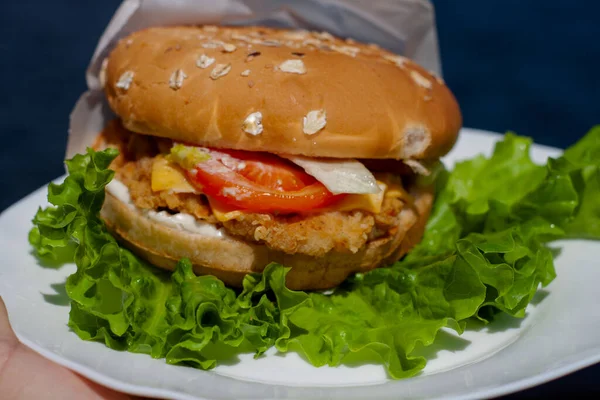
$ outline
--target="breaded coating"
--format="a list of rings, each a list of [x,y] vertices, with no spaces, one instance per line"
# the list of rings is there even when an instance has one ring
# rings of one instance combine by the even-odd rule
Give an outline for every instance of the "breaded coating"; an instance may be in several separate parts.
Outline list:
[[[116,170],[116,178],[122,182],[129,188],[131,199],[136,206],[142,209],[166,209],[190,214],[201,220],[204,220],[210,223],[218,223],[212,212],[205,196],[191,193],[176,193],[168,191],[153,192],[151,186],[151,178],[153,158],[145,157],[135,161],[130,161],[125,163]]]
[[[152,165],[154,157],[170,147],[170,143],[164,143],[152,137],[135,134],[123,129],[118,122],[109,125],[96,144],[95,148],[117,147],[121,153],[111,166],[116,172],[116,178],[126,185],[129,189],[132,201],[138,208],[149,210],[164,209],[173,212],[183,212],[223,228],[230,234],[251,242],[263,244],[274,250],[282,251],[288,254],[302,254],[319,257],[331,251],[355,253],[364,249],[367,243],[374,241],[384,242],[396,234],[400,225],[407,230],[415,221],[404,221],[401,214],[405,217],[415,213],[400,213],[407,207],[403,200],[396,198],[385,198],[381,213],[374,215],[368,212],[356,210],[348,212],[330,211],[320,213],[281,215],[261,213],[244,213],[228,221],[219,222],[212,212],[207,198],[201,194],[168,192],[170,191],[153,192],[151,188]]]
[[[374,217],[368,213],[359,211],[351,212],[327,212],[311,215],[296,215],[276,216],[269,214],[244,214],[234,219],[223,223],[224,228],[231,234],[243,237],[247,240],[263,243],[272,248],[291,254],[299,253],[314,256],[322,256],[332,250],[343,252],[346,251],[355,253],[366,244],[374,225]]]

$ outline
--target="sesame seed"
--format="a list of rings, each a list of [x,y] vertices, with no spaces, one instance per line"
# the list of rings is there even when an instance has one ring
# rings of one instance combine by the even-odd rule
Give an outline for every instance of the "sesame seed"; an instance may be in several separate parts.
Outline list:
[[[298,49],[301,47],[301,43],[298,42],[288,41],[286,42],[286,46]]]
[[[254,44],[261,44],[265,46],[273,47],[277,47],[281,46],[281,43],[277,40],[271,39],[266,40],[260,41],[257,43]]]
[[[407,58],[402,56],[386,54],[382,57],[386,60],[391,62],[395,64],[399,67],[403,69],[408,60]]]
[[[356,57],[360,50],[359,48],[351,46],[340,46],[332,45],[331,48],[335,51],[348,55],[352,57]]]
[[[227,75],[231,69],[231,64],[229,63],[227,64],[216,64],[216,65],[212,71],[211,70],[210,77],[211,79],[216,80],[223,76]]]
[[[291,59],[285,61],[279,65],[278,69],[282,71],[283,72],[299,74],[304,74],[306,73],[306,69],[304,64],[302,60],[295,59]]]
[[[207,55],[203,54],[201,55],[200,55],[196,62],[197,67],[204,69],[207,68],[215,62],[215,58],[209,57]]]
[[[126,91],[129,89],[134,77],[134,72],[132,71],[125,71],[120,77],[116,84],[116,87],[122,89]]]
[[[246,42],[251,42],[252,39],[248,36],[246,35],[242,35],[238,33],[232,33],[231,38],[235,40],[238,40]]]
[[[214,40],[216,41],[211,41],[204,43],[201,45],[203,48],[210,49],[215,49],[224,45],[225,44],[221,41]]]
[[[188,78],[187,77],[187,76],[182,69],[176,69],[171,75],[169,81],[169,87],[174,90],[177,90],[181,88],[183,84],[184,79]]]
[[[326,112],[323,108],[319,110],[313,110],[309,112],[303,119],[303,132],[308,135],[312,135],[318,132],[324,128],[326,124]]]
[[[321,41],[318,40],[313,38],[311,38],[304,40],[302,43],[303,46],[311,46],[318,47],[321,45]]]
[[[245,77],[249,76],[251,71],[249,69],[242,71],[240,74],[240,75]]]
[[[410,75],[414,82],[418,85],[424,88],[428,89],[432,89],[432,82],[416,71],[411,69],[410,74]]]
[[[238,48],[234,45],[229,43],[227,43],[223,45],[223,51],[227,53],[231,53],[235,51]]]
[[[330,41],[334,41],[335,38],[329,33],[324,31],[322,32],[312,32],[313,36],[320,40]]]
[[[245,132],[255,136],[261,134],[263,130],[262,121],[262,114],[259,112],[255,112],[250,114],[249,114],[243,123],[242,128]]]

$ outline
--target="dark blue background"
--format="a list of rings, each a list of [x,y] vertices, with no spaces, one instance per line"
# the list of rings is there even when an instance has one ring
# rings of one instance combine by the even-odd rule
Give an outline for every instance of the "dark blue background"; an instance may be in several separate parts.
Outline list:
[[[521,0],[434,0],[435,4],[445,79],[456,95],[463,111],[465,126],[501,131],[513,130],[520,134],[532,136],[537,142],[564,148],[578,139],[594,124],[600,122],[600,2],[568,0],[525,1]],[[98,39],[120,0],[85,1],[81,0],[3,0],[0,4],[0,132],[2,139],[0,158],[1,183],[0,210],[64,172],[61,160],[65,149],[69,113],[78,97],[85,89],[84,72]],[[600,395],[600,367],[596,366],[510,397],[517,398],[546,397],[587,393]]]

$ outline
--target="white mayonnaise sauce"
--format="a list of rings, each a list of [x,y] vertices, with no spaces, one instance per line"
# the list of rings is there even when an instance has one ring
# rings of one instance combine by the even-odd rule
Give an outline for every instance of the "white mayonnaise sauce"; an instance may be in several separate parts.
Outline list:
[[[165,211],[160,211],[158,212],[151,210],[146,213],[147,217],[155,221],[176,229],[183,230],[194,233],[200,234],[204,236],[219,237],[223,237],[224,235],[222,231],[218,229],[213,225],[205,222],[199,221],[191,215],[186,213],[181,213],[171,214]]]
[[[131,207],[135,207],[131,199],[128,187],[119,180],[113,179],[109,183],[106,187],[109,193],[115,197],[120,201],[125,204]]]
[[[108,192],[130,208],[134,208],[145,217],[174,229],[180,230],[212,237],[224,237],[225,233],[211,224],[197,220],[194,216],[186,213],[181,213],[171,214],[165,211],[153,211],[155,210],[144,211],[136,207],[132,201],[129,190],[125,184],[115,179],[113,179],[106,187]]]

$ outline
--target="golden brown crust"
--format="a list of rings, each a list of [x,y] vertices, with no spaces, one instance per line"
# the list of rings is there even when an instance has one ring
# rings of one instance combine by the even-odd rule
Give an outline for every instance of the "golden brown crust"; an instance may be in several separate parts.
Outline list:
[[[399,215],[397,230],[392,236],[370,241],[354,254],[332,250],[320,257],[297,254],[292,255],[270,249],[264,245],[250,243],[232,236],[218,237],[204,236],[170,228],[147,218],[137,209],[126,205],[108,193],[101,214],[107,225],[128,247],[154,265],[163,268],[172,270],[180,258],[189,258],[197,274],[211,274],[221,279],[228,285],[240,287],[244,276],[249,273],[262,271],[269,262],[278,262],[292,268],[287,277],[287,285],[292,289],[325,289],[337,286],[352,273],[368,271],[384,263],[391,263],[405,254],[421,239],[432,204],[433,195],[430,189],[420,189],[414,188],[411,192],[415,200],[413,207],[404,207]]]
[[[301,215],[297,214],[287,215],[275,215],[267,213],[241,213],[230,220],[222,223],[224,229],[229,233],[250,242],[262,243],[273,249],[283,251],[289,254],[301,253],[316,256],[322,255],[332,249],[354,252],[364,245],[373,229],[374,217],[369,213],[357,210],[352,212],[341,212],[329,211],[317,214]],[[169,191],[154,192],[151,188],[151,173],[153,158],[143,158],[136,161],[130,161],[116,169],[116,178],[128,188],[132,202],[140,209],[147,210],[167,209],[172,212],[180,212],[193,215],[196,219],[219,225],[205,196],[201,194],[189,193],[177,193]],[[383,229],[382,234],[386,234],[388,229]]]
[[[348,212],[327,211],[302,215],[298,214],[242,213],[225,222],[218,222],[205,196],[197,193],[179,193],[166,190],[155,192],[151,188],[152,165],[162,141],[152,136],[135,134],[122,128],[117,120],[109,123],[96,141],[95,148],[116,147],[120,152],[119,158],[110,165],[116,171],[115,178],[128,188],[131,200],[136,207],[143,210],[165,210],[189,214],[200,220],[220,226],[230,234],[249,242],[265,245],[271,249],[291,254],[301,253],[311,256],[322,256],[331,250],[353,253],[359,251],[368,241],[393,236],[397,229],[400,212],[410,198],[386,197],[383,203],[381,212],[377,214],[356,210]],[[390,174],[385,180],[401,182],[399,178]],[[398,170],[396,165],[383,165],[389,170]],[[393,160],[380,160],[386,164],[400,162]]]
[[[122,119],[125,126],[132,131],[208,146],[326,157],[435,159],[446,153],[453,145],[462,122],[458,106],[452,94],[444,83],[416,64],[374,47],[316,34],[253,27],[231,28],[155,27],[135,33],[121,41],[110,55],[107,66],[105,91],[111,107]],[[304,133],[303,119],[310,111],[322,109],[326,111],[326,126],[312,136]],[[247,117],[254,112],[261,112],[263,131],[256,135],[245,132],[242,126]],[[304,74],[287,72],[281,65],[286,60],[301,60],[306,70]],[[217,64],[232,65],[228,73],[213,80],[210,76]],[[202,54],[217,60],[205,69],[195,65]],[[246,69],[250,71],[248,76],[241,76]],[[247,54],[261,52],[251,58]]]
[[[163,209],[168,209],[172,211],[184,212],[188,214],[193,215],[196,219],[214,223],[218,222],[213,214],[205,196],[193,193],[179,193],[168,191],[153,192],[151,186],[152,165],[155,159],[147,157],[134,161],[130,161],[119,167],[110,166],[116,170],[115,178],[120,181],[128,187],[132,202],[139,208],[152,210]]]
[[[256,242],[264,244],[271,248],[290,254],[306,254],[312,256],[320,257],[333,250],[350,254],[357,252],[365,245],[374,226],[374,219],[369,213],[357,210],[350,212],[329,211],[310,215],[283,215],[275,216],[270,214],[244,213],[231,220],[222,223],[227,232],[251,242]]]

